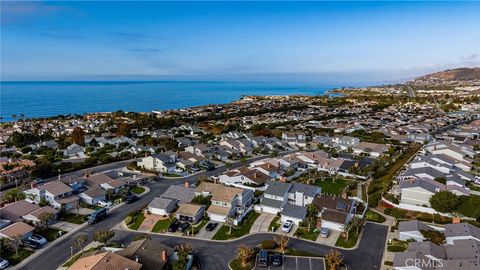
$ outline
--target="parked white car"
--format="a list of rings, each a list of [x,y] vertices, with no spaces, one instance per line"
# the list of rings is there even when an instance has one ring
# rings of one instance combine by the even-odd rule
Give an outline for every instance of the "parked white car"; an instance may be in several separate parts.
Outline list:
[[[9,261],[4,259],[0,258],[0,269],[6,269],[9,265]]]
[[[107,200],[100,200],[98,203],[98,205],[104,207],[108,207],[112,206],[112,202],[111,202]]]
[[[283,224],[282,229],[282,231],[286,233],[289,233],[291,230],[293,226],[293,222],[292,220],[288,220]]]

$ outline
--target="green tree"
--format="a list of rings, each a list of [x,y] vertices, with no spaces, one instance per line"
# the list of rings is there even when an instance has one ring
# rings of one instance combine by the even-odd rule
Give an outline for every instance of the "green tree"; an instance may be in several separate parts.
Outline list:
[[[106,245],[108,240],[112,238],[115,234],[114,231],[110,230],[99,230],[101,231],[97,231],[94,233],[93,240],[103,243],[105,245]]]
[[[459,202],[458,197],[454,194],[448,191],[441,191],[431,196],[429,200],[431,207],[437,211],[444,213],[448,213],[456,209],[457,206]]]
[[[18,251],[19,251],[21,244],[22,246],[23,237],[20,235],[15,235],[15,236],[8,238],[6,238],[6,243],[5,241],[6,246],[10,248],[14,251],[17,258],[19,257]]]
[[[80,234],[74,237],[73,242],[74,247],[78,248],[82,250],[82,254],[84,251],[84,243],[88,240],[88,236],[85,234]]]
[[[43,212],[38,216],[39,222],[39,224],[38,224],[41,229],[48,229],[49,223],[53,218],[54,216],[54,214],[49,212]]]
[[[85,137],[83,129],[79,127],[75,127],[72,132],[71,137],[74,143],[79,145],[84,146],[85,144]]]

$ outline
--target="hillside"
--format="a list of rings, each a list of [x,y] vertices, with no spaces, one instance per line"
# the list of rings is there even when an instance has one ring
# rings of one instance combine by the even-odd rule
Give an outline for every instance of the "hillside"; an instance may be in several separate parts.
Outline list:
[[[413,80],[414,83],[437,82],[446,82],[444,83],[459,81],[480,81],[480,67],[476,67],[474,68],[460,68],[442,71],[422,76]]]

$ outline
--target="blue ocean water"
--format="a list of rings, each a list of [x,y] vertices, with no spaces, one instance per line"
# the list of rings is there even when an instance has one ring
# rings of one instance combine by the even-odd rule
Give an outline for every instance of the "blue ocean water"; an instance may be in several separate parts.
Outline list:
[[[238,99],[243,95],[278,95],[297,94],[320,95],[337,85],[317,85],[313,83],[271,82],[218,82],[136,81],[117,81],[113,82],[97,81],[95,82],[0,82],[0,113],[3,121],[12,121],[12,115],[24,114],[28,118],[33,118],[71,114],[80,114],[92,112],[107,112],[121,110],[125,111],[148,112],[155,110],[182,108],[200,105],[227,103]]]

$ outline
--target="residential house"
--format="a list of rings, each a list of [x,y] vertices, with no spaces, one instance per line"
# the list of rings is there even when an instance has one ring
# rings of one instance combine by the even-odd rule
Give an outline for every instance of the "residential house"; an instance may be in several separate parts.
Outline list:
[[[238,223],[247,214],[255,193],[251,190],[223,186],[223,185],[206,182],[202,182],[196,189],[195,194],[210,197],[211,195],[211,205],[207,211],[208,216],[212,221],[225,222],[226,218],[233,217]]]
[[[141,263],[136,262],[136,259],[132,260],[112,252],[106,252],[98,254],[92,255],[80,258],[71,265],[68,269],[71,270],[107,270],[105,269],[114,270],[139,270],[143,267]]]
[[[119,255],[134,261],[137,261],[142,264],[141,270],[160,270],[165,268],[169,261],[173,252],[172,248],[163,244],[158,241],[153,240],[149,239],[142,239],[131,242],[125,249],[115,252]]]
[[[106,196],[106,195],[105,191],[101,188],[100,187],[96,187],[96,188],[89,189],[79,194],[78,195],[81,201],[82,201],[90,205],[97,205],[100,200],[105,200]]]
[[[304,207],[305,207],[309,204],[313,204],[312,203],[314,199],[317,195],[321,194],[321,188],[316,186],[304,184],[302,183],[293,183],[291,187],[288,192],[288,204]]]
[[[255,187],[262,186],[272,177],[256,169],[250,169],[246,167],[241,167],[239,168],[230,170],[219,176],[219,182],[228,185],[235,185],[235,184],[247,186],[253,186]]]
[[[469,190],[466,189],[457,185],[445,185],[441,183],[431,179],[427,178],[416,178],[414,179],[405,179],[401,181],[399,187],[401,194],[401,198],[400,202],[402,203],[426,207],[430,207],[429,198],[434,194],[441,191],[449,191],[457,195],[469,195]]]
[[[350,199],[328,195],[323,195],[321,196],[317,196],[313,201],[313,203],[319,212],[319,216],[321,221],[321,227],[328,228],[333,230],[342,231],[345,225],[352,219],[355,214],[355,200]]]
[[[73,203],[79,201],[79,198],[73,194],[73,189],[68,186],[60,181],[52,181],[42,186],[38,186],[23,192],[26,193],[27,201],[34,202],[38,204],[43,198],[48,203],[55,209],[59,209],[63,208],[67,210],[71,209],[73,207]]]
[[[173,199],[169,199],[161,197],[155,197],[149,204],[147,208],[150,213],[157,215],[161,215],[163,216],[168,215],[174,211],[177,207],[177,201]]]
[[[0,238],[10,238],[18,236],[22,236],[22,239],[25,239],[32,235],[35,229],[35,228],[23,222],[16,222],[0,230]]]
[[[137,163],[138,166],[145,169],[152,171],[166,173],[173,173],[176,168],[175,162],[175,158],[171,156],[164,154],[156,154],[151,156],[143,158],[139,161]]]
[[[191,224],[195,224],[197,223],[204,217],[206,206],[192,203],[181,203],[175,213],[177,219],[181,221],[187,221],[193,223]]]
[[[269,213],[274,214],[281,212],[283,207],[287,204],[289,191],[293,184],[283,182],[275,181],[270,181],[267,183],[267,187],[259,204],[254,207],[257,211]]]
[[[480,242],[480,228],[477,227],[469,223],[463,222],[465,223],[451,224],[445,224],[444,229],[445,227],[444,236],[445,234],[445,239],[447,244],[452,244],[455,242],[453,241],[471,239]]]
[[[424,223],[417,220],[413,220],[411,221],[403,221],[399,222],[399,228],[398,226],[399,234],[399,240],[406,241],[413,239],[414,240],[420,242],[424,241],[426,239],[422,233],[422,231],[433,231],[434,229]]]
[[[71,159],[76,158],[84,158],[86,157],[85,153],[85,149],[81,146],[76,144],[73,144],[69,146],[63,151],[63,155]]]
[[[379,157],[388,151],[388,146],[384,144],[380,144],[368,142],[361,142],[353,148],[353,154],[356,155],[367,154],[373,157]]]

